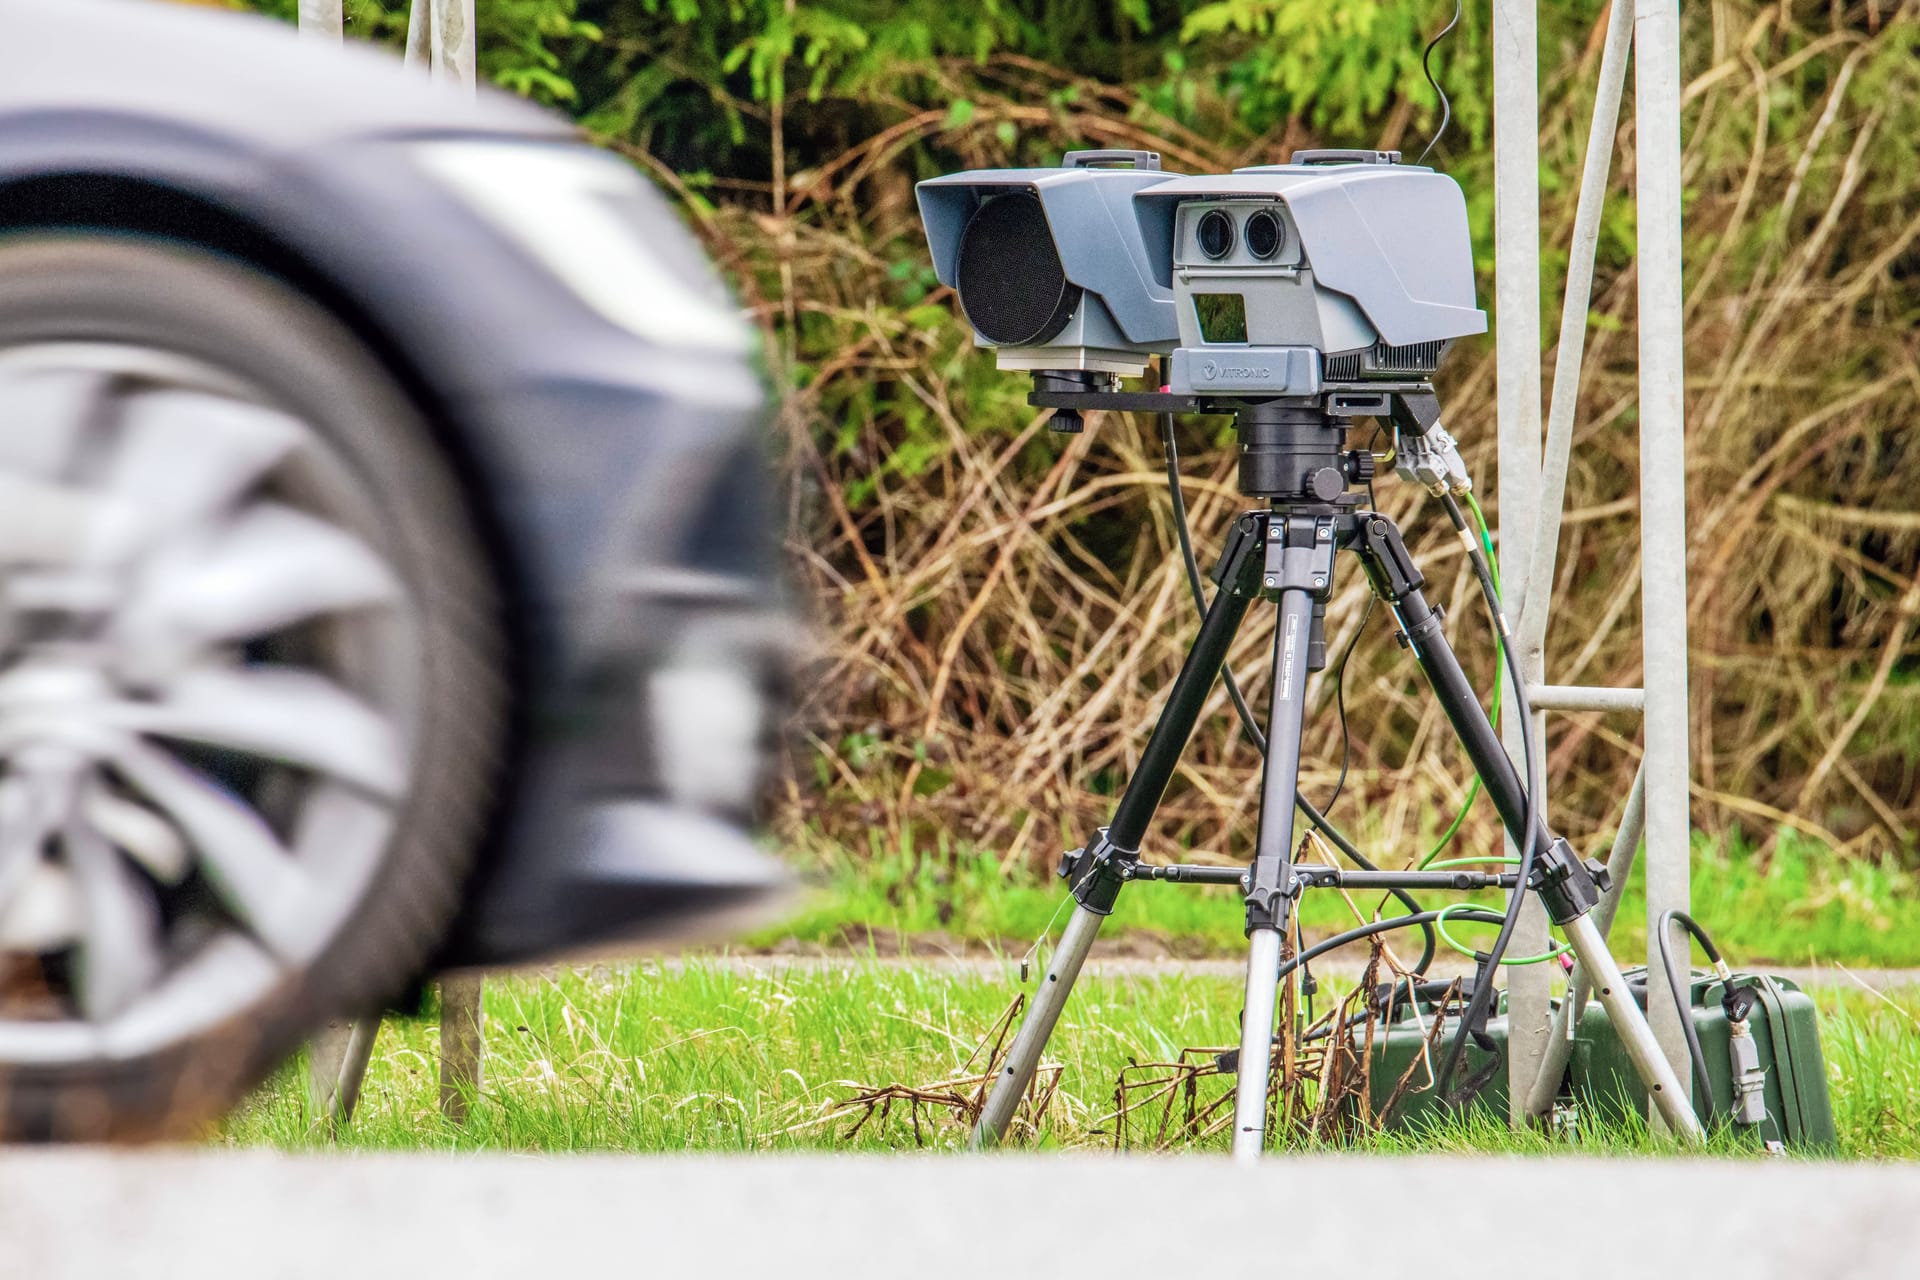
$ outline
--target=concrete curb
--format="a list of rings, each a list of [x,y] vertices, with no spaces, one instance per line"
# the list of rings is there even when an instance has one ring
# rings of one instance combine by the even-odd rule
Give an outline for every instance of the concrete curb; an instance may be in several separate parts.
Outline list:
[[[1215,1158],[989,1157],[528,1158],[431,1156],[285,1157],[268,1154],[93,1152],[9,1153],[0,1166],[0,1274],[48,1280],[137,1276],[144,1280],[533,1277],[590,1275],[856,1277],[1193,1276],[1229,1267],[1335,1276],[1400,1272],[1481,1279],[1537,1272],[1563,1280],[1655,1274],[1787,1278],[1910,1276],[1920,1249],[1920,1167],[1670,1159],[1290,1157],[1244,1169]]]

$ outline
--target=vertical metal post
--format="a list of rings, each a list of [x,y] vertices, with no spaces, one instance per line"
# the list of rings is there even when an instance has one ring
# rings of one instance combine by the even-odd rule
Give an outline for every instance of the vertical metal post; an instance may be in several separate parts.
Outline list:
[[[432,0],[429,41],[431,69],[435,77],[471,89],[477,88],[476,54],[475,0]]]
[[[1503,557],[1503,585],[1509,614],[1523,610],[1532,584],[1527,580],[1532,534],[1538,515],[1541,459],[1541,312],[1537,17],[1534,0],[1494,0],[1492,32],[1494,55],[1495,212],[1499,534]],[[1550,1012],[1550,976],[1542,965],[1509,969],[1509,1093],[1514,1120],[1519,1120],[1545,1048]],[[1516,954],[1529,954],[1547,947],[1547,916],[1537,900],[1527,899],[1512,941]],[[1522,669],[1509,677],[1538,684],[1543,676],[1539,650],[1520,649]],[[1507,750],[1518,760],[1521,726],[1509,716],[1502,728]],[[1535,715],[1534,733],[1544,743],[1544,717]]]
[[[429,61],[429,46],[428,33],[430,25],[431,0],[411,0],[403,62],[409,68],[426,68]]]
[[[1527,594],[1517,623],[1523,650],[1543,653],[1573,436],[1573,424],[1581,387],[1585,335],[1589,317],[1594,262],[1609,179],[1612,154],[1632,42],[1632,0],[1613,0],[1595,95],[1571,241],[1548,417],[1537,521],[1523,581],[1540,585]]]
[[[298,0],[298,25],[300,34],[340,42],[344,37],[343,0]]]
[[[457,1124],[464,1124],[468,1117],[470,1100],[478,1094],[483,1084],[484,1035],[482,1009],[483,980],[476,971],[445,974],[440,981],[442,1005],[439,1086],[439,1102],[443,1116]]]
[[[1635,0],[1636,173],[1642,559],[1643,660],[1645,696],[1646,854],[1649,966],[1659,965],[1656,921],[1663,910],[1689,905],[1690,814],[1689,799],[1690,764],[1686,597],[1685,474],[1679,18],[1678,0]],[[1651,1019],[1657,1040],[1684,1088],[1691,1088],[1679,1011],[1656,982],[1649,985]]]
[[[378,1013],[347,1022],[333,1020],[314,1038],[310,1046],[310,1093],[314,1115],[326,1118],[330,1132],[352,1119],[382,1019]]]
[[[309,1096],[311,1111],[315,1118],[331,1121],[335,1115],[343,1067],[349,1055],[353,1032],[351,1022],[336,1019],[329,1022],[314,1034],[309,1044]]]

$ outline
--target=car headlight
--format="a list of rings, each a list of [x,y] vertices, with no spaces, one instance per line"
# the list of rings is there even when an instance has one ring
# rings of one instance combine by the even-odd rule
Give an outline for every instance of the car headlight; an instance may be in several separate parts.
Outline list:
[[[422,169],[459,197],[474,212],[532,256],[604,318],[662,347],[744,354],[753,348],[754,334],[731,303],[698,242],[639,174],[620,160],[587,147],[461,140],[419,144],[409,149]]]

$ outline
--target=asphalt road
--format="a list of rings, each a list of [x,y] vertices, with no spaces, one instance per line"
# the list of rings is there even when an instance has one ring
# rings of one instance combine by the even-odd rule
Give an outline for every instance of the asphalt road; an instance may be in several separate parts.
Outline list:
[[[353,1280],[394,1275],[412,1280],[557,1280],[601,1276],[973,1280],[1025,1277],[1389,1276],[1715,1278],[1915,1277],[1920,1271],[1920,1167],[1666,1160],[1293,1157],[1246,1169],[1216,1158],[984,1157],[310,1157],[198,1152],[138,1154],[13,1152],[0,1157],[0,1278],[109,1280]]]

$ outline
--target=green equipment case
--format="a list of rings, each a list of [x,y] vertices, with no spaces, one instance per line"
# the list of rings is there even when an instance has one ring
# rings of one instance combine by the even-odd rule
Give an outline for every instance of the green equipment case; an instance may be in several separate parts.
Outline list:
[[[1691,983],[1692,1013],[1713,1088],[1712,1114],[1701,1117],[1713,1127],[1724,1125],[1741,1100],[1736,1085],[1744,1078],[1754,1099],[1740,1109],[1757,1122],[1732,1125],[1757,1145],[1777,1143],[1801,1149],[1831,1148],[1837,1142],[1813,1001],[1790,980],[1763,974],[1735,973],[1729,985],[1753,990],[1747,1021],[1754,1070],[1736,1071],[1729,1019],[1721,1003],[1728,985],[1713,975],[1695,973]],[[1433,1004],[1401,1001],[1391,1022],[1375,1029],[1370,1082],[1371,1110],[1388,1128],[1417,1128],[1438,1123],[1448,1111],[1432,1093],[1427,1065],[1420,1061],[1434,1014]],[[1647,1114],[1648,1095],[1599,1001],[1589,1000],[1580,1018],[1560,1098],[1572,1112],[1611,1121]],[[1483,1082],[1465,1107],[1503,1123],[1508,1115],[1507,1069],[1508,1029],[1503,997],[1500,1010],[1487,1020],[1486,1035],[1494,1044],[1491,1052],[1470,1042],[1456,1080]],[[1625,975],[1638,1003],[1645,1008],[1647,973],[1636,968]],[[1432,1051],[1435,1069],[1457,1024],[1450,1020]],[[1408,1083],[1385,1116],[1379,1116],[1404,1078]],[[1663,978],[1656,989],[1665,995]]]

